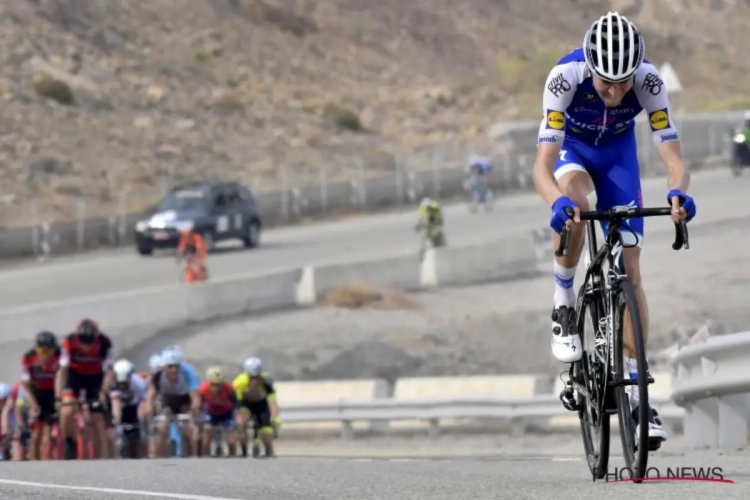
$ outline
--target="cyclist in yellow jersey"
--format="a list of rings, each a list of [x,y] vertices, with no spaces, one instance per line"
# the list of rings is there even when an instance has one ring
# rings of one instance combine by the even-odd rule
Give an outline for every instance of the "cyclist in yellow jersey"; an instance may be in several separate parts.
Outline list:
[[[280,425],[279,412],[275,389],[271,377],[263,371],[262,361],[256,357],[251,357],[244,362],[244,372],[236,377],[232,384],[236,394],[238,403],[237,422],[239,427],[244,431],[239,434],[244,457],[247,455],[247,447],[248,439],[247,426],[252,416],[254,423],[254,430],[253,457],[258,457],[260,453],[260,441],[263,445],[266,457],[274,457],[273,440],[277,429]]]
[[[443,225],[443,216],[441,206],[439,202],[425,197],[420,204],[418,211],[419,218],[415,228],[416,232],[424,231],[424,236],[421,240],[420,256],[420,260],[427,247],[441,247],[445,245],[446,241]]]

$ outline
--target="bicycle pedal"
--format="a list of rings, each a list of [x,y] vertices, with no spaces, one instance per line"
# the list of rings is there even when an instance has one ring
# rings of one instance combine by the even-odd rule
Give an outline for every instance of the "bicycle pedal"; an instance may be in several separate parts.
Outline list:
[[[579,410],[579,406],[575,399],[572,387],[566,386],[560,393],[559,397],[564,407],[569,411],[575,412]]]

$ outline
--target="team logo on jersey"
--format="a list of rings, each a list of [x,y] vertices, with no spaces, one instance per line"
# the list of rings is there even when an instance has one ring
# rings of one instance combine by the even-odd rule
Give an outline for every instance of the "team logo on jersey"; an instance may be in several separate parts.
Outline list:
[[[559,97],[563,94],[571,90],[571,85],[565,78],[562,72],[551,79],[547,87],[548,90],[557,97]]]
[[[546,128],[556,130],[563,130],[565,125],[565,117],[563,113],[558,111],[551,110],[547,110]]]
[[[669,126],[669,117],[666,108],[659,110],[654,112],[649,115],[650,124],[652,131],[656,131],[664,129]]]
[[[591,92],[586,92],[583,94],[583,98],[584,102],[589,103],[595,103],[599,100],[595,93]]]

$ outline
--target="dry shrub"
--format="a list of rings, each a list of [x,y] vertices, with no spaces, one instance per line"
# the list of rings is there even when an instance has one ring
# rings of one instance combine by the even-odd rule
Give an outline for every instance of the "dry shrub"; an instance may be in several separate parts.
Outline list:
[[[362,129],[360,118],[357,112],[349,108],[336,104],[330,103],[325,107],[324,116],[334,123],[338,128],[356,132]]]
[[[63,105],[71,105],[75,103],[73,93],[69,85],[63,81],[52,77],[46,74],[41,74],[36,80],[33,85],[33,89],[37,95],[51,99],[52,99]]]
[[[341,308],[358,309],[364,308],[393,310],[397,309],[404,310],[421,310],[423,306],[419,301],[398,290],[386,287],[375,286],[367,283],[355,283],[330,290],[324,296],[323,303],[328,306]]]

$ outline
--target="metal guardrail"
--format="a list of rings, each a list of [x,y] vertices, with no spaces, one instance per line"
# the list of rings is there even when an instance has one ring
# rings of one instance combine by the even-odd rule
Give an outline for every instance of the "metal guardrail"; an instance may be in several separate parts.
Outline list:
[[[523,398],[501,397],[457,397],[453,398],[401,400],[389,398],[382,398],[358,401],[344,400],[328,403],[298,404],[284,404],[280,409],[284,422],[297,423],[341,422],[341,438],[349,440],[354,438],[353,422],[368,421],[372,424],[403,420],[426,421],[429,425],[429,435],[435,437],[440,434],[440,419],[461,419],[465,418],[502,420],[511,423],[513,436],[522,437],[532,425],[546,426],[553,417],[577,416],[563,407],[557,395],[549,394]],[[659,412],[665,423],[671,430],[682,421],[684,411],[672,404],[668,398],[652,398],[651,403]]]
[[[672,385],[672,397],[676,404],[685,408],[685,445],[691,448],[718,448],[730,450],[747,447],[750,436],[748,429],[750,422],[750,331],[708,338],[705,343],[687,346],[678,351],[668,362],[675,375]]]
[[[458,148],[445,147],[415,152],[408,157],[400,155],[393,172],[371,171],[361,158],[351,167],[360,172],[354,180],[332,183],[327,180],[328,166],[322,165],[319,185],[297,186],[292,176],[283,176],[281,190],[257,193],[258,205],[267,226],[283,223],[291,223],[306,218],[366,211],[376,211],[385,207],[414,203],[424,196],[447,198],[468,196],[464,182],[466,178],[465,165],[471,153],[488,157],[494,167],[487,179],[497,197],[508,191],[531,189],[531,169],[539,122],[521,122],[510,124],[499,124],[490,133],[493,141],[483,148],[467,148],[464,154],[450,154]],[[80,199],[72,212],[76,221],[46,224],[42,220],[28,227],[0,229],[0,258],[41,257],[73,253],[97,248],[133,245],[133,228],[141,215],[125,213],[128,190],[126,185],[121,194],[121,213],[106,217],[91,217],[84,200]],[[673,116],[681,134],[683,155],[692,166],[728,156],[730,141],[729,129],[740,123],[742,113],[686,114]],[[647,122],[639,117],[636,128],[640,165],[644,176],[663,173]],[[38,214],[37,200],[30,200],[30,206],[19,205],[16,210]],[[13,212],[2,213],[6,220],[14,220]]]

